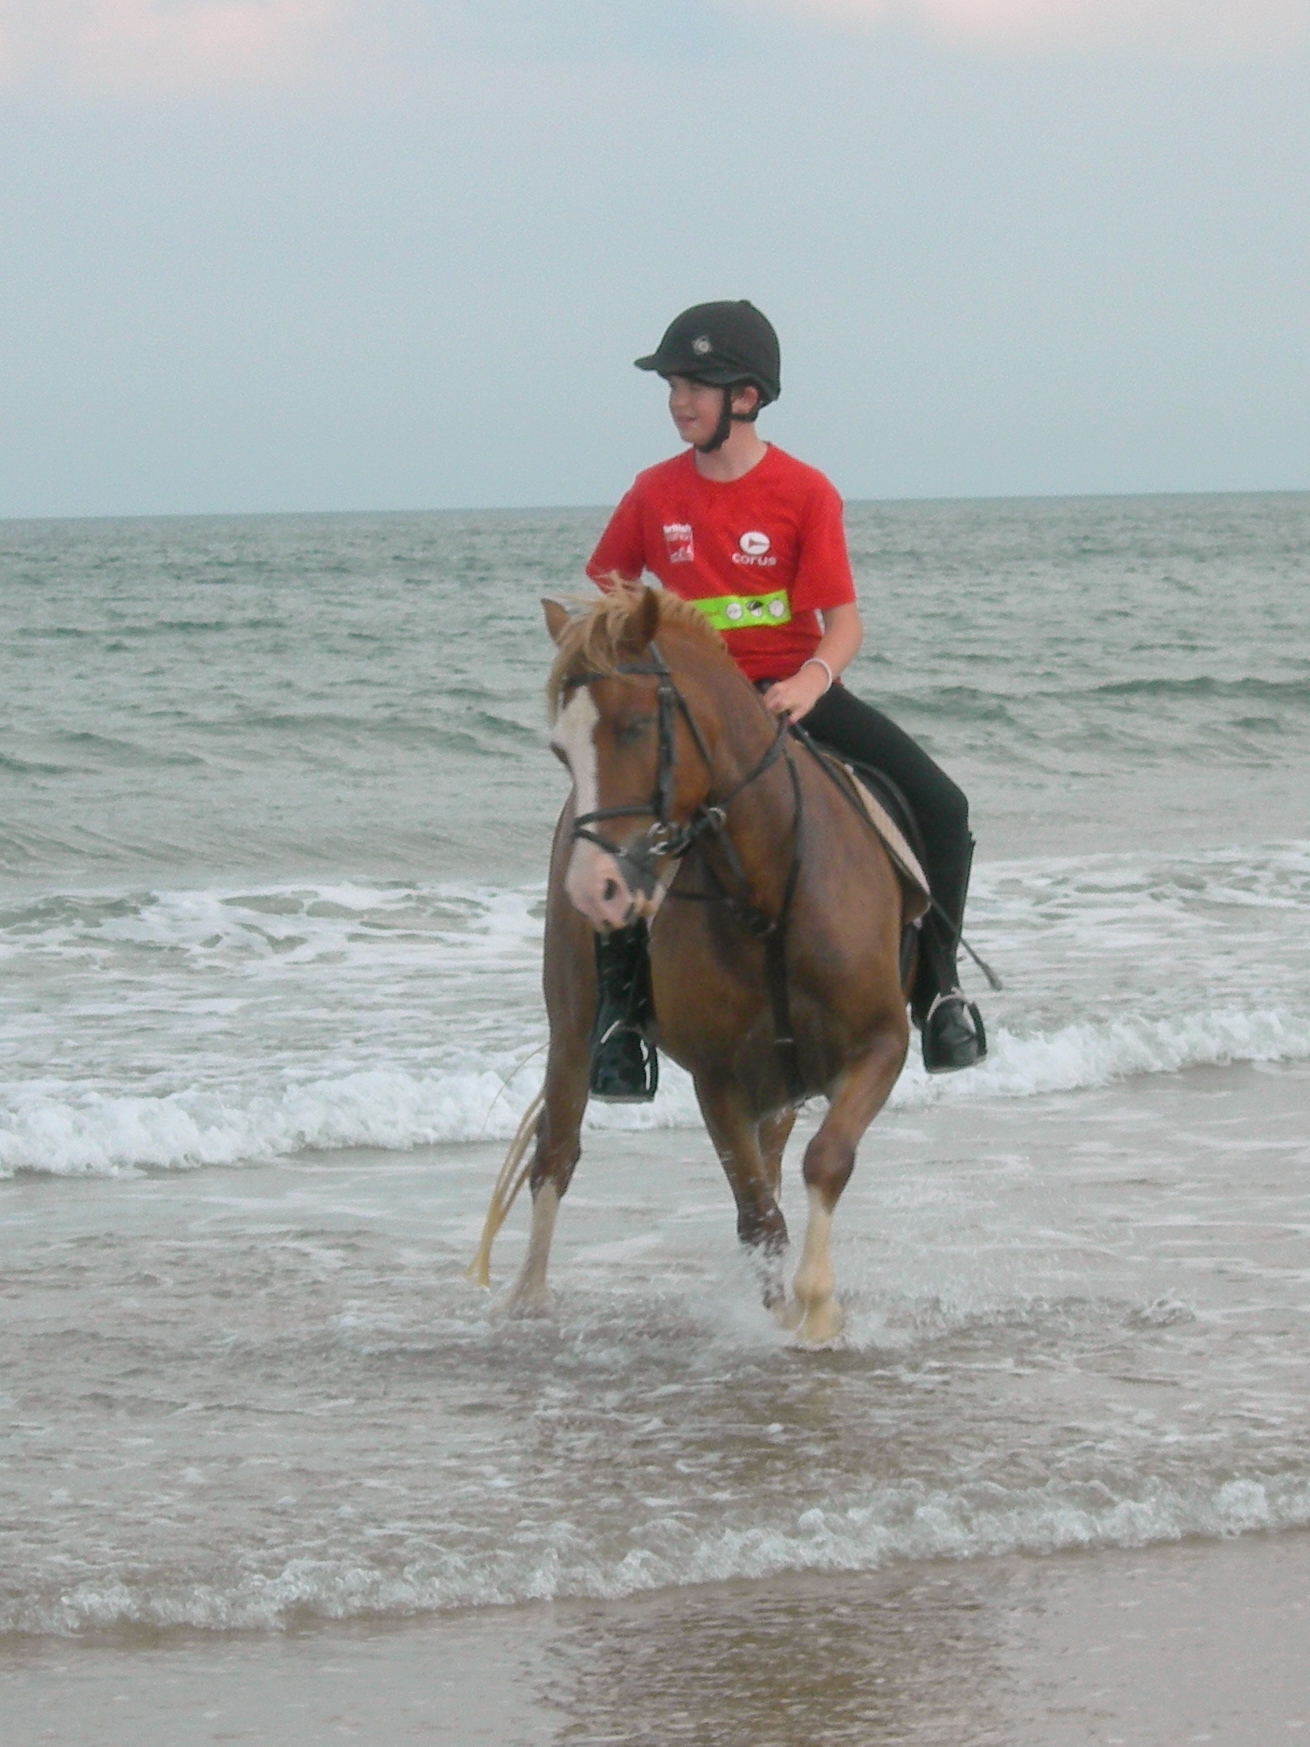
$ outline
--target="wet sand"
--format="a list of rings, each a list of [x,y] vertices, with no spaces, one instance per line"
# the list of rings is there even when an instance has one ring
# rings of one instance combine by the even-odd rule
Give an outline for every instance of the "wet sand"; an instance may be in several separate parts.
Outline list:
[[[361,1624],[255,1636],[129,1632],[89,1642],[10,1640],[0,1647],[0,1739],[9,1747],[51,1742],[66,1747],[174,1747],[178,1743],[239,1742],[301,1747],[342,1739],[376,1746],[436,1740],[454,1747],[595,1747],[618,1741],[640,1747],[801,1747],[875,1743],[964,1747],[1169,1747],[1196,1742],[1248,1747],[1310,1739],[1310,1533],[1302,1531],[1129,1550],[907,1565],[870,1575],[794,1577],[683,1589],[616,1602],[567,1602],[473,1611],[384,1626]]]

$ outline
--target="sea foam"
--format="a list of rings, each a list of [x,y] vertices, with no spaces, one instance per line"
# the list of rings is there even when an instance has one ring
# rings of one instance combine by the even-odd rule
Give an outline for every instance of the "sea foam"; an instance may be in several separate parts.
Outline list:
[[[615,1599],[660,1589],[803,1572],[869,1572],[903,1560],[988,1557],[1017,1552],[1043,1554],[1069,1549],[1148,1546],[1194,1535],[1213,1537],[1310,1526],[1310,1489],[1302,1479],[1257,1475],[1181,1486],[1149,1483],[1115,1498],[1098,1486],[1095,1502],[1052,1483],[1020,1490],[977,1485],[954,1492],[931,1490],[910,1481],[878,1489],[856,1505],[804,1509],[790,1517],[705,1532],[662,1517],[633,1525],[625,1552],[604,1548],[584,1526],[561,1520],[477,1556],[426,1554],[399,1567],[372,1562],[361,1549],[291,1559],[275,1570],[247,1572],[228,1583],[106,1575],[51,1594],[32,1593],[0,1605],[0,1632],[72,1634],[130,1624],[220,1630],[283,1630],[300,1618],[404,1617],[461,1607],[506,1605],[568,1597]]]
[[[178,1169],[263,1162],[311,1151],[363,1147],[391,1150],[508,1139],[543,1081],[540,1059],[523,1064],[497,1056],[481,1065],[462,1063],[425,1072],[379,1067],[265,1089],[197,1087],[154,1096],[52,1088],[48,1081],[8,1089],[0,1116],[0,1174],[116,1175],[141,1169]],[[920,1108],[943,1100],[1016,1099],[1101,1086],[1128,1076],[1239,1062],[1272,1063],[1310,1059],[1310,1014],[1228,1008],[1162,1020],[1130,1015],[1024,1036],[999,1028],[984,1066],[947,1078],[929,1078],[913,1058],[892,1096],[891,1108]],[[608,1132],[700,1127],[700,1118],[690,1078],[673,1063],[665,1063],[660,1094],[651,1106],[590,1106],[587,1127]]]

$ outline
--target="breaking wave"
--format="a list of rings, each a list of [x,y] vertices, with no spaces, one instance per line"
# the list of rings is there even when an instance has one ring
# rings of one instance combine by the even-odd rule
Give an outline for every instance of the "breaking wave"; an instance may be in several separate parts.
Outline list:
[[[509,1138],[541,1084],[541,1063],[501,1059],[423,1072],[379,1067],[284,1086],[276,1091],[191,1089],[155,1096],[12,1088],[0,1117],[0,1174],[117,1175],[144,1169],[177,1170],[267,1161],[308,1151],[363,1147],[396,1150]],[[892,1107],[917,1108],[949,1099],[1018,1098],[1097,1087],[1131,1076],[1234,1063],[1273,1063],[1310,1059],[1310,1014],[1229,1009],[1158,1019],[1128,1016],[1073,1025],[1024,1037],[1000,1028],[983,1067],[948,1079],[928,1078],[913,1059],[893,1094]],[[587,1121],[591,1129],[699,1128],[700,1119],[690,1078],[673,1064],[666,1063],[660,1095],[651,1106],[591,1106]]]
[[[0,1606],[0,1632],[71,1634],[129,1624],[221,1630],[281,1630],[303,1618],[404,1617],[462,1607],[503,1605],[568,1597],[612,1599],[660,1589],[797,1572],[860,1572],[905,1560],[967,1558],[1091,1548],[1142,1547],[1197,1535],[1211,1537],[1310,1526],[1310,1488],[1300,1477],[1258,1476],[1190,1486],[1146,1484],[1135,1493],[1113,1498],[1104,1486],[1007,1489],[991,1483],[943,1493],[909,1482],[880,1489],[857,1506],[804,1509],[790,1521],[729,1527],[707,1535],[664,1517],[633,1526],[628,1552],[609,1557],[586,1530],[568,1521],[553,1522],[517,1546],[482,1549],[476,1556],[432,1554],[392,1568],[351,1556],[291,1559],[275,1572],[245,1574],[229,1584],[106,1577],[77,1584],[57,1595],[32,1595]]]

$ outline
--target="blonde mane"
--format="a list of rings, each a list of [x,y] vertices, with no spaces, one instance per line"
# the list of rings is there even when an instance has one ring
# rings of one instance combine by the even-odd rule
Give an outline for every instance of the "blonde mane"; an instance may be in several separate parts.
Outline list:
[[[572,617],[562,633],[547,684],[547,697],[552,714],[558,707],[564,683],[571,673],[583,671],[611,675],[632,654],[622,648],[623,635],[634,612],[640,609],[647,591],[655,597],[658,609],[658,636],[668,630],[684,632],[704,650],[720,657],[730,670],[735,671],[723,641],[700,610],[666,590],[647,590],[643,583],[620,583]]]

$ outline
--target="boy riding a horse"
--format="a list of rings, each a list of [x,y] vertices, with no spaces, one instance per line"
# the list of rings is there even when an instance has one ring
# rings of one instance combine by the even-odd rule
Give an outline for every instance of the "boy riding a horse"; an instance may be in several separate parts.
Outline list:
[[[910,1011],[922,1034],[923,1060],[929,1073],[951,1072],[980,1062],[987,1050],[980,1016],[958,986],[956,966],[973,847],[965,795],[909,735],[840,682],[863,637],[837,491],[824,476],[759,437],[754,420],[781,393],[779,340],[766,317],[745,300],[696,305],[675,318],[655,352],[635,362],[668,382],[670,411],[685,451],[640,474],[614,513],[586,569],[602,590],[652,573],[665,588],[696,607],[720,634],[738,668],[760,691],[767,709],[841,756],[883,774],[913,813],[934,905],[923,923]],[[593,1032],[590,1091],[601,1100],[638,1101],[654,1096],[657,1060],[644,1034],[648,1014],[647,927],[644,921],[596,935],[600,1000]]]

